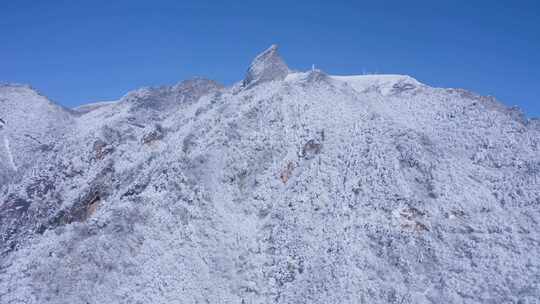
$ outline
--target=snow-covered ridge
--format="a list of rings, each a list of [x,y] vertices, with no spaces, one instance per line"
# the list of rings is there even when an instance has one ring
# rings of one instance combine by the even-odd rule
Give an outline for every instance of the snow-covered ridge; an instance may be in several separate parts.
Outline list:
[[[373,75],[362,75],[340,76],[331,76],[333,79],[347,83],[359,92],[377,91],[385,95],[391,94],[393,92],[398,92],[414,89],[424,85],[419,82],[415,79],[407,75],[375,74]]]
[[[102,107],[109,106],[114,104],[118,102],[119,101],[101,101],[97,102],[87,103],[73,108],[74,112],[82,113],[84,114]]]
[[[17,84],[5,84],[0,86],[0,117],[3,125],[1,131],[5,137],[4,141],[9,144],[10,149],[5,148],[3,154],[0,158],[9,159],[12,168],[22,168],[30,166],[41,152],[40,151],[52,148],[54,145],[59,143],[58,140],[74,122],[73,111],[65,108],[51,101],[30,86]]]
[[[0,98],[3,98],[4,100],[11,99],[18,99],[19,103],[18,106],[22,107],[26,107],[31,106],[31,102],[38,103],[34,106],[38,106],[43,104],[47,104],[51,107],[60,109],[67,112],[70,112],[70,109],[64,107],[50,100],[44,95],[36,89],[28,84],[10,83],[0,83]]]

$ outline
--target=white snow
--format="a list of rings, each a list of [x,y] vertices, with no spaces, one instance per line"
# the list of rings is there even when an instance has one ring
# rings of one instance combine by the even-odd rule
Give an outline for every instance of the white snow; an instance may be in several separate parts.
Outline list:
[[[394,90],[396,85],[405,84],[409,84],[412,86],[421,86],[422,84],[415,79],[409,76],[405,75],[377,74],[372,75],[362,75],[340,76],[331,76],[333,79],[344,82],[348,84],[352,87],[359,92],[365,92],[371,90],[378,90],[385,95],[389,94]]]
[[[15,164],[11,151],[8,138],[4,136],[3,140],[4,148],[6,152],[9,163],[14,171],[17,171],[17,167]]]
[[[209,80],[197,79],[170,86],[140,89],[125,95],[120,101],[94,107],[84,113],[74,113],[56,106],[29,88],[5,87],[0,88],[0,112],[9,149],[19,166],[17,175],[0,186],[0,303],[427,303],[534,303],[540,296],[538,288],[540,273],[540,207],[540,128],[494,100],[462,90],[433,88],[404,75],[329,76],[320,71],[291,72],[272,47],[258,59],[242,84],[226,89]]]

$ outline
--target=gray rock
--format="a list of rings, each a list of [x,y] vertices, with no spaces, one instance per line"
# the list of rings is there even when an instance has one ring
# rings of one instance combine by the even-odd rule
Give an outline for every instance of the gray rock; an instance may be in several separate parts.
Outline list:
[[[250,65],[243,83],[244,86],[248,86],[268,81],[283,80],[289,72],[288,67],[278,54],[278,45],[272,45],[272,46],[257,56]]]

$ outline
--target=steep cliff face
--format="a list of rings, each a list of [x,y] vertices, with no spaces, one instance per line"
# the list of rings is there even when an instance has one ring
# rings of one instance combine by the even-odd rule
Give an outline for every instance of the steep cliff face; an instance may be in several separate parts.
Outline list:
[[[256,57],[251,64],[248,70],[245,78],[243,82],[244,87],[268,81],[272,81],[283,80],[289,73],[288,67],[279,55],[277,45],[272,45],[272,46]]]
[[[229,89],[208,80],[196,79],[175,86],[137,90],[116,101],[71,113],[49,103],[38,116],[54,115],[56,124],[34,125],[34,132],[56,144],[50,151],[15,145],[0,149],[4,166],[10,167],[9,155],[28,153],[24,163],[13,156],[15,166],[23,163],[28,167],[15,179],[4,179],[0,190],[0,303],[442,303],[534,303],[540,296],[540,225],[540,131],[535,120],[526,120],[516,109],[508,109],[493,99],[461,90],[432,88],[404,75],[329,76],[319,71],[290,72],[274,46],[255,58],[244,81]],[[26,126],[1,135],[11,143],[24,136]],[[1,91],[1,110],[7,109],[14,97]],[[22,109],[12,108],[11,117],[25,117]]]

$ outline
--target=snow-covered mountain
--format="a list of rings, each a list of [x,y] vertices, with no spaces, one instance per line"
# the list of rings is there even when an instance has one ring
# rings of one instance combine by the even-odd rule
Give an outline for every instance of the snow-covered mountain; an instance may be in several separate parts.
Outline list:
[[[294,72],[281,59],[274,45],[254,59],[244,80],[229,88],[205,79],[187,80],[176,85],[135,90],[117,101],[94,104],[69,111],[53,103],[32,89],[21,85],[2,85],[0,93],[0,303],[540,303],[540,122],[527,119],[518,110],[507,108],[492,98],[457,89],[433,88],[405,75],[331,76],[320,71]]]

